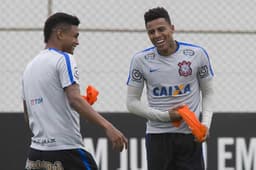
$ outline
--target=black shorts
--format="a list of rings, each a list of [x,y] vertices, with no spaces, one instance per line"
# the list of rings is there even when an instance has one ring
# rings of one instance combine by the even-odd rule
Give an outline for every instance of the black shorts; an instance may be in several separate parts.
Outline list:
[[[97,165],[94,159],[90,153],[82,149],[61,150],[53,151],[42,151],[31,148],[30,148],[25,168],[27,170],[50,170],[54,169],[55,170],[98,170]]]
[[[202,149],[202,144],[195,141],[194,136],[191,134],[166,133],[165,133],[163,134],[147,134],[146,137],[147,161],[148,166],[148,170],[204,170],[204,163]]]

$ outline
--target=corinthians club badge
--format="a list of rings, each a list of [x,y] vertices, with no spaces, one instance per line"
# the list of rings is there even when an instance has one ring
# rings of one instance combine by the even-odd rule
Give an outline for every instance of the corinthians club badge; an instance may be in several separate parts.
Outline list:
[[[183,60],[182,62],[178,63],[179,68],[179,72],[180,76],[182,76],[186,77],[192,74],[192,70],[190,66],[192,64],[190,63],[192,62],[188,61]]]

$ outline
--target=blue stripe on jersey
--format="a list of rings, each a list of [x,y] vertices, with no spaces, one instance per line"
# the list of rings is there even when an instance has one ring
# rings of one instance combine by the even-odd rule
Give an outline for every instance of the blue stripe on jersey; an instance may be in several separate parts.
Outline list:
[[[86,157],[85,152],[81,149],[77,149],[79,153],[86,168],[86,170],[91,170],[90,166]]]
[[[72,85],[74,82],[74,78],[72,72],[70,60],[69,55],[66,53],[61,51],[54,48],[49,48],[49,50],[54,50],[55,51],[63,56],[64,56],[66,63],[68,71],[69,78]]]
[[[132,60],[130,64],[129,72],[128,77],[126,84],[128,85],[128,84],[130,80],[131,76],[130,74],[133,61],[135,56],[134,57],[133,55]]]
[[[214,74],[210,61],[208,54],[205,49],[199,46],[192,44],[181,42],[177,42],[181,45],[182,45],[194,47],[202,49],[205,54],[207,57],[209,63],[210,69],[210,73],[211,71],[212,76],[214,76]]]
[[[142,52],[149,51],[150,51],[150,50],[155,48],[155,46],[151,47],[150,47],[143,50]]]

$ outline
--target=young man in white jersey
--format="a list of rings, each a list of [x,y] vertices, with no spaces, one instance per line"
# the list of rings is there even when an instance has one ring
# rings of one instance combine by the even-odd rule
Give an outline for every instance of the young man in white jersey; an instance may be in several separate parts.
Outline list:
[[[173,40],[174,26],[171,22],[167,11],[163,7],[158,7],[149,10],[144,14],[145,24],[149,38],[154,46],[137,53],[132,59],[127,83],[128,87],[127,92],[127,107],[130,112],[137,115],[148,119],[146,133],[146,142],[148,169],[151,170],[204,170],[204,164],[202,150],[202,143],[195,140],[186,122],[182,120],[182,124],[176,128],[172,122],[178,121],[182,119],[176,109],[184,104],[188,105],[189,109],[195,113],[197,118],[199,118],[200,112],[200,92],[202,95],[202,124],[206,126],[208,131],[210,127],[212,115],[212,108],[211,103],[213,91],[212,83],[213,79],[213,71],[209,59],[209,57],[204,49],[198,46]],[[141,97],[144,86],[146,86],[147,92],[148,106],[141,101]],[[203,141],[207,138],[206,134]]]
[[[79,86],[79,77],[77,65],[73,54],[75,47],[79,44],[78,39],[79,34],[78,27],[80,22],[77,17],[64,13],[55,13],[46,20],[44,27],[44,36],[46,47],[27,65],[22,78],[22,82],[23,98],[25,118],[28,123],[33,135],[26,165],[26,170],[34,169],[79,170],[97,170],[98,168],[92,155],[83,149],[84,147],[80,130],[79,116],[81,116],[90,121],[103,128],[107,136],[116,150],[121,151],[127,147],[127,140],[125,136],[91,107],[81,96]]]

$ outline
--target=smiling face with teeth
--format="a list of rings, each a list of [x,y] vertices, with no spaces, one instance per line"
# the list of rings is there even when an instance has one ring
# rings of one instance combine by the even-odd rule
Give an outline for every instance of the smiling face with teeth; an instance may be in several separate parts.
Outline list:
[[[170,23],[164,18],[158,18],[156,19],[155,19],[146,23],[146,27],[149,38],[151,41],[153,45],[155,45],[159,53],[160,54],[164,56],[168,56],[176,51],[177,46],[175,41],[173,38],[174,29],[174,25],[173,25]]]
[[[78,39],[79,33],[78,27],[80,23],[79,19],[75,16],[60,12],[59,12],[50,16],[46,21],[44,27],[44,42],[46,43],[46,47],[44,48],[52,48],[63,51],[68,53],[73,54],[74,50],[77,45],[79,45]]]
[[[74,25],[68,27],[70,28],[62,32],[62,36],[61,40],[62,44],[62,49],[60,50],[67,52],[71,54],[73,54],[74,50],[77,45],[79,45],[78,38],[79,34],[78,27]]]

